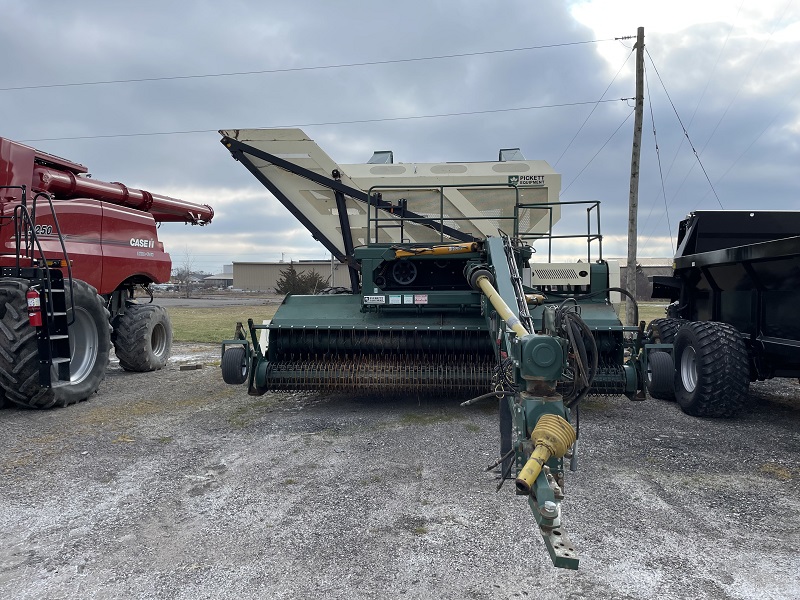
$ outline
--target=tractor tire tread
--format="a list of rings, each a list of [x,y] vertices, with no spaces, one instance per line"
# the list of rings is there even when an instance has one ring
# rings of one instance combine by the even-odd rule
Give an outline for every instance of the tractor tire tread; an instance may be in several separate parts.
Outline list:
[[[54,388],[42,387],[39,383],[39,355],[36,329],[30,326],[28,322],[26,293],[29,287],[26,279],[6,278],[0,281],[0,385],[7,400],[24,407],[38,409],[45,409],[57,406],[64,407],[86,399],[96,392],[105,375],[110,347],[110,334],[108,322],[108,312],[94,288],[82,281],[74,280],[75,296],[82,308],[93,313],[94,317],[101,315],[97,322],[100,326],[96,360],[90,373],[78,384]]]
[[[661,343],[668,344],[673,342],[678,331],[687,321],[682,319],[672,318],[658,318],[652,320],[648,326],[648,339],[655,343]]]
[[[126,307],[126,312],[115,319],[113,341],[116,355],[122,368],[127,371],[138,372],[149,372],[161,369],[166,365],[171,350],[172,338],[172,328],[168,313],[162,306],[154,304],[131,304]],[[165,336],[157,349],[153,347],[153,336]],[[154,328],[163,328],[158,332],[154,333]]]
[[[746,346],[738,330],[728,324],[716,322],[689,322],[682,327],[675,339],[675,385],[676,399],[685,413],[700,417],[733,417],[745,407],[748,398],[749,374],[749,360]],[[683,350],[690,345],[694,345],[697,369],[697,385],[693,393],[688,392],[682,384],[680,363]]]

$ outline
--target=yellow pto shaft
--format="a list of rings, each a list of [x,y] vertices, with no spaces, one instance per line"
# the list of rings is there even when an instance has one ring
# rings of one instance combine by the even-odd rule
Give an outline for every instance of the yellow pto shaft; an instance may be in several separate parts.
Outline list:
[[[486,275],[480,275],[475,282],[495,309],[499,315],[514,332],[520,337],[522,337],[531,333],[527,331],[518,318],[511,310],[494,287]]]
[[[531,436],[535,447],[529,459],[519,473],[515,481],[517,489],[522,493],[529,494],[545,463],[553,456],[559,458],[563,457],[574,443],[576,438],[576,432],[569,422],[562,417],[554,414],[544,414],[537,422]]]

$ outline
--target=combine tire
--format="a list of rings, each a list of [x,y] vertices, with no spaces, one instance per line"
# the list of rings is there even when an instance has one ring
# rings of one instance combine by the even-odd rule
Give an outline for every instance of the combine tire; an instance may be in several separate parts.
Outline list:
[[[668,344],[673,342],[678,331],[682,325],[686,323],[684,319],[668,318],[659,318],[652,320],[648,326],[647,335],[648,339],[654,343],[661,343]]]
[[[245,348],[239,345],[225,348],[222,358],[221,366],[223,381],[228,384],[240,385],[246,381],[248,374],[248,361]]]
[[[688,322],[681,328],[675,338],[674,347],[675,366],[674,383],[676,400],[686,414],[701,417],[731,417],[742,409],[748,397],[749,373],[749,363],[747,349],[738,331],[730,325],[714,322]]]
[[[20,405],[32,408],[49,408],[53,406],[66,406],[86,399],[96,392],[105,375],[110,353],[110,329],[107,311],[101,298],[93,287],[80,280],[73,280],[74,322],[69,328],[71,355],[71,376],[69,384],[51,388],[44,388],[39,385],[39,362],[36,330],[28,323],[26,293],[29,285],[26,280],[8,278],[0,281],[0,386],[5,394],[6,399]],[[67,302],[69,306],[69,283],[65,282]]]
[[[667,352],[653,350],[648,355],[648,369],[646,375],[646,382],[647,390],[650,396],[657,399],[675,401],[674,378],[674,365],[672,356]]]
[[[163,307],[153,304],[129,304],[124,314],[119,315],[115,321],[114,348],[121,367],[126,371],[147,372],[163,368],[166,364],[171,350],[172,338],[172,327],[168,314]]]

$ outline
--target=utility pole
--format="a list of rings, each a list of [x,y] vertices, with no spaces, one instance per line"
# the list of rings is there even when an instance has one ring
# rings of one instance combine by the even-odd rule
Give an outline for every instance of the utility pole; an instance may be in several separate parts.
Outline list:
[[[643,120],[644,90],[644,27],[639,27],[637,31],[636,54],[636,88],[634,129],[631,164],[629,203],[628,234],[628,247],[626,271],[626,288],[635,298],[637,294],[637,236],[639,169]],[[631,299],[627,299],[626,306],[626,324],[631,325],[639,325],[635,322],[634,309],[634,304]]]

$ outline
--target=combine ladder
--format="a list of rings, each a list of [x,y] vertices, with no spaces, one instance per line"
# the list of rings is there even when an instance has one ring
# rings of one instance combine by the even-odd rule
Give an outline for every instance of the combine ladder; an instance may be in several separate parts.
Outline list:
[[[39,385],[54,388],[70,384],[70,372],[71,352],[69,334],[69,327],[74,321],[74,305],[70,288],[70,300],[68,304],[62,266],[67,268],[70,282],[72,281],[70,263],[50,196],[42,193],[35,195],[30,212],[27,207],[25,186],[20,186],[22,193],[22,203],[15,208],[13,216],[16,244],[16,266],[2,268],[2,276],[23,279],[29,281],[29,288],[39,293],[43,325],[36,327],[39,359]],[[36,202],[41,195],[47,199],[61,246],[63,258],[50,259],[46,257],[35,228]]]

